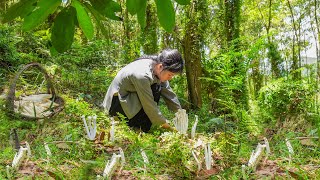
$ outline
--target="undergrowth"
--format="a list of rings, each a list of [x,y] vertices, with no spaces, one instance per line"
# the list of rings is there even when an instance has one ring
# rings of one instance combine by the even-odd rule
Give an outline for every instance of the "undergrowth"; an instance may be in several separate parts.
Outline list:
[[[119,147],[123,149],[127,161],[121,171],[117,170],[114,174],[114,179],[193,179],[197,178],[222,179],[237,179],[242,178],[241,165],[246,164],[252,151],[261,139],[246,133],[239,133],[230,131],[210,133],[202,132],[197,134],[194,141],[180,134],[167,132],[157,128],[153,127],[150,133],[138,132],[128,127],[124,121],[118,121],[116,127],[115,142],[110,142],[108,135],[110,128],[110,119],[99,109],[79,98],[75,100],[66,95],[62,97],[66,100],[65,110],[53,118],[34,121],[28,121],[20,119],[10,119],[2,110],[0,114],[2,126],[0,130],[1,150],[0,160],[1,164],[0,175],[1,179],[8,178],[5,167],[11,164],[15,153],[14,146],[9,142],[11,129],[15,128],[21,144],[27,141],[31,147],[32,155],[19,170],[10,171],[11,178],[62,179],[96,179],[96,175],[102,175],[105,165],[114,153],[119,153]],[[283,131],[269,138],[272,152],[264,166],[271,169],[270,162],[275,163],[275,168],[284,174],[274,173],[263,175],[248,171],[247,175],[254,178],[269,177],[276,177],[280,178],[296,176],[302,178],[315,179],[320,176],[320,172],[311,165],[319,164],[319,147],[313,145],[305,146],[298,140],[293,138],[304,134],[295,133],[287,134]],[[87,138],[81,117],[83,115],[87,116],[96,114],[98,118],[98,135],[95,141],[91,141]],[[216,172],[208,176],[205,172],[204,153],[202,145],[197,144],[200,138],[204,144],[209,143],[212,150],[213,168]],[[284,138],[289,138],[295,152],[290,161]],[[202,164],[202,170],[198,172],[196,162],[191,152],[193,148]],[[144,150],[150,163],[145,166],[140,150]],[[48,156],[43,143],[47,143],[53,156]],[[1,106],[5,103],[1,100]]]

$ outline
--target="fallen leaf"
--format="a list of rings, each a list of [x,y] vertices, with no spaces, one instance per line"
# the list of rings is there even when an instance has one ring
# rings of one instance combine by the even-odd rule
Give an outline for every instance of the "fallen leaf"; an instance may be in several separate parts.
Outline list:
[[[77,167],[78,167],[82,166],[78,163],[74,161],[69,160],[65,160],[65,162],[66,162],[73,165]]]
[[[318,145],[316,144],[311,140],[313,139],[300,139],[300,143],[303,145],[307,146],[311,146],[315,147]]]
[[[204,169],[199,172],[197,177],[196,179],[200,180],[204,179],[207,179],[211,176],[219,173],[219,171],[220,171],[218,167],[213,167],[209,170],[204,170]]]
[[[49,171],[47,170],[48,175],[56,180],[61,180],[64,178],[62,178],[57,174],[55,172]]]
[[[30,177],[30,179],[36,177],[38,177],[45,174],[43,170],[37,166],[37,163],[32,161],[27,161],[21,166],[20,167],[20,168],[17,172],[18,176],[20,175],[24,177],[20,179],[26,179],[26,178],[29,179],[26,177]],[[21,178],[17,178],[19,179]]]
[[[60,149],[68,149],[69,151],[70,148],[71,147],[67,144],[63,142],[59,143],[57,143],[56,146]]]
[[[105,138],[105,133],[103,130],[101,133],[96,136],[95,141],[96,144],[103,144],[103,142]]]
[[[122,170],[120,171],[116,170],[114,174],[116,175],[112,177],[112,180],[136,180],[137,178],[132,175],[134,174],[130,171],[126,170]]]
[[[273,178],[276,176],[284,176],[286,175],[284,171],[278,165],[276,161],[270,160],[266,160],[264,164],[258,166],[254,174],[261,178],[268,177],[272,179]]]
[[[293,171],[289,170],[288,171],[291,177],[293,177],[295,179],[304,179],[301,177],[302,176],[298,174]]]

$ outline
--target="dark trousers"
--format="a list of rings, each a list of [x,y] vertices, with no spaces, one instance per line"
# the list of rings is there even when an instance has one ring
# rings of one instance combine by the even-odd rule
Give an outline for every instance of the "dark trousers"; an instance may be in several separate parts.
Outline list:
[[[118,97],[116,96],[114,96],[112,100],[112,103],[109,111],[109,115],[113,116],[117,116],[119,117],[118,113],[122,114],[123,116],[127,118],[127,124],[128,126],[138,128],[145,132],[148,132],[150,129],[152,124],[149,118],[145,112],[143,108],[136,114],[133,118],[129,119],[128,118],[125,114],[122,108]],[[160,94],[161,88],[160,84],[156,84],[156,83],[151,85],[152,92],[153,94],[154,100],[158,105],[160,98]]]

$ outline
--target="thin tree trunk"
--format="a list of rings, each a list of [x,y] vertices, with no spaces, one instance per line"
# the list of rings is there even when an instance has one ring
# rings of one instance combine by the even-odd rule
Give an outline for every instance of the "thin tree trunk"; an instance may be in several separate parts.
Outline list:
[[[315,20],[316,30],[313,29],[314,36],[315,38],[316,45],[316,49],[317,67],[317,77],[316,88],[319,89],[320,70],[319,66],[320,60],[320,48],[319,50],[320,42],[320,30],[318,18],[318,12],[317,14],[318,6],[318,0],[314,0],[314,16]],[[315,99],[316,113],[318,113],[319,112],[318,107],[318,96],[319,98],[318,92],[316,96],[315,95],[316,101]],[[313,27],[312,24],[311,27]],[[316,32],[317,30],[317,34]]]
[[[225,10],[225,23],[226,45],[227,48],[234,45],[237,49],[237,45],[235,44],[231,44],[235,39],[239,38],[240,30],[240,12],[241,0],[231,0],[233,1],[228,0],[224,0]]]
[[[268,57],[271,64],[272,77],[277,78],[281,77],[281,72],[280,65],[283,61],[279,52],[277,46],[273,41],[272,43],[272,38],[270,34],[270,31],[272,19],[272,0],[269,0],[268,15],[268,23],[264,25],[266,29],[267,33],[267,46],[268,50],[267,57]],[[264,19],[263,14],[261,11],[261,9],[259,7],[260,14],[262,17],[262,19]]]
[[[142,41],[143,50],[145,54],[154,54],[158,51],[158,47],[157,43],[158,39],[157,32],[157,24],[156,11],[154,5],[149,2],[147,2],[146,15],[146,26],[143,31],[141,39]]]
[[[261,89],[263,81],[263,77],[261,72],[260,71],[260,60],[256,59],[254,59],[254,61],[253,59],[251,63],[252,69],[252,78],[254,91],[253,93],[255,99],[258,95],[259,90]]]
[[[301,44],[300,46],[301,38],[301,16],[298,21],[299,25],[298,23],[298,37],[297,35],[298,39],[297,37],[298,41],[298,56],[299,68],[303,67],[302,66],[301,51]]]
[[[316,34],[314,30],[313,33],[314,31],[314,35],[316,42],[316,48],[317,64],[317,79],[319,79],[320,77],[320,70],[319,66],[320,60],[320,50],[318,45],[320,45],[320,25],[319,23],[317,10],[319,5],[317,2],[318,2],[318,0],[314,0],[314,5],[315,9],[314,12],[315,24],[317,33]]]
[[[299,42],[299,38],[297,34],[297,30],[295,21],[294,14],[290,1],[291,0],[287,0],[288,7],[290,11],[291,19],[293,27],[294,35],[293,33],[292,50],[292,62],[291,71],[293,71],[293,77],[296,81],[297,80],[301,78],[301,73],[296,72],[296,71],[298,68],[298,61],[296,52],[295,48],[296,44],[296,41]]]
[[[135,57],[135,54],[133,53],[132,44],[132,39],[131,35],[133,30],[132,31],[132,27],[130,23],[129,17],[129,13],[127,9],[128,8],[125,8],[123,16],[123,24],[122,22],[123,28],[123,33],[124,35],[121,42],[122,42],[122,46],[124,50],[124,54],[123,61],[124,59],[123,63],[127,63],[131,62]]]

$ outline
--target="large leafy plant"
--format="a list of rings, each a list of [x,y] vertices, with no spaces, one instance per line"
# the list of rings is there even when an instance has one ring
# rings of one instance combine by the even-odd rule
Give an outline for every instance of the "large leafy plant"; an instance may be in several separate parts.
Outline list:
[[[51,28],[51,35],[52,49],[53,51],[64,52],[70,48],[72,44],[75,32],[75,27],[79,27],[83,32],[86,37],[90,40],[94,37],[94,24],[107,39],[108,37],[108,32],[103,23],[108,19],[106,18],[119,21],[123,19],[116,14],[121,11],[121,7],[118,2],[111,0],[33,0],[21,0],[17,3],[12,5],[3,17],[3,23],[9,22],[18,17],[23,19],[22,31],[29,31],[37,27],[47,19],[49,15],[54,15],[54,22]],[[155,0],[157,8],[157,13],[160,24],[165,30],[169,32],[173,30],[175,23],[175,14],[173,4],[171,0]],[[126,0],[126,7],[131,15],[136,15],[141,28],[146,27],[146,14],[147,0]],[[176,0],[177,3],[183,5],[189,4],[190,0]]]

